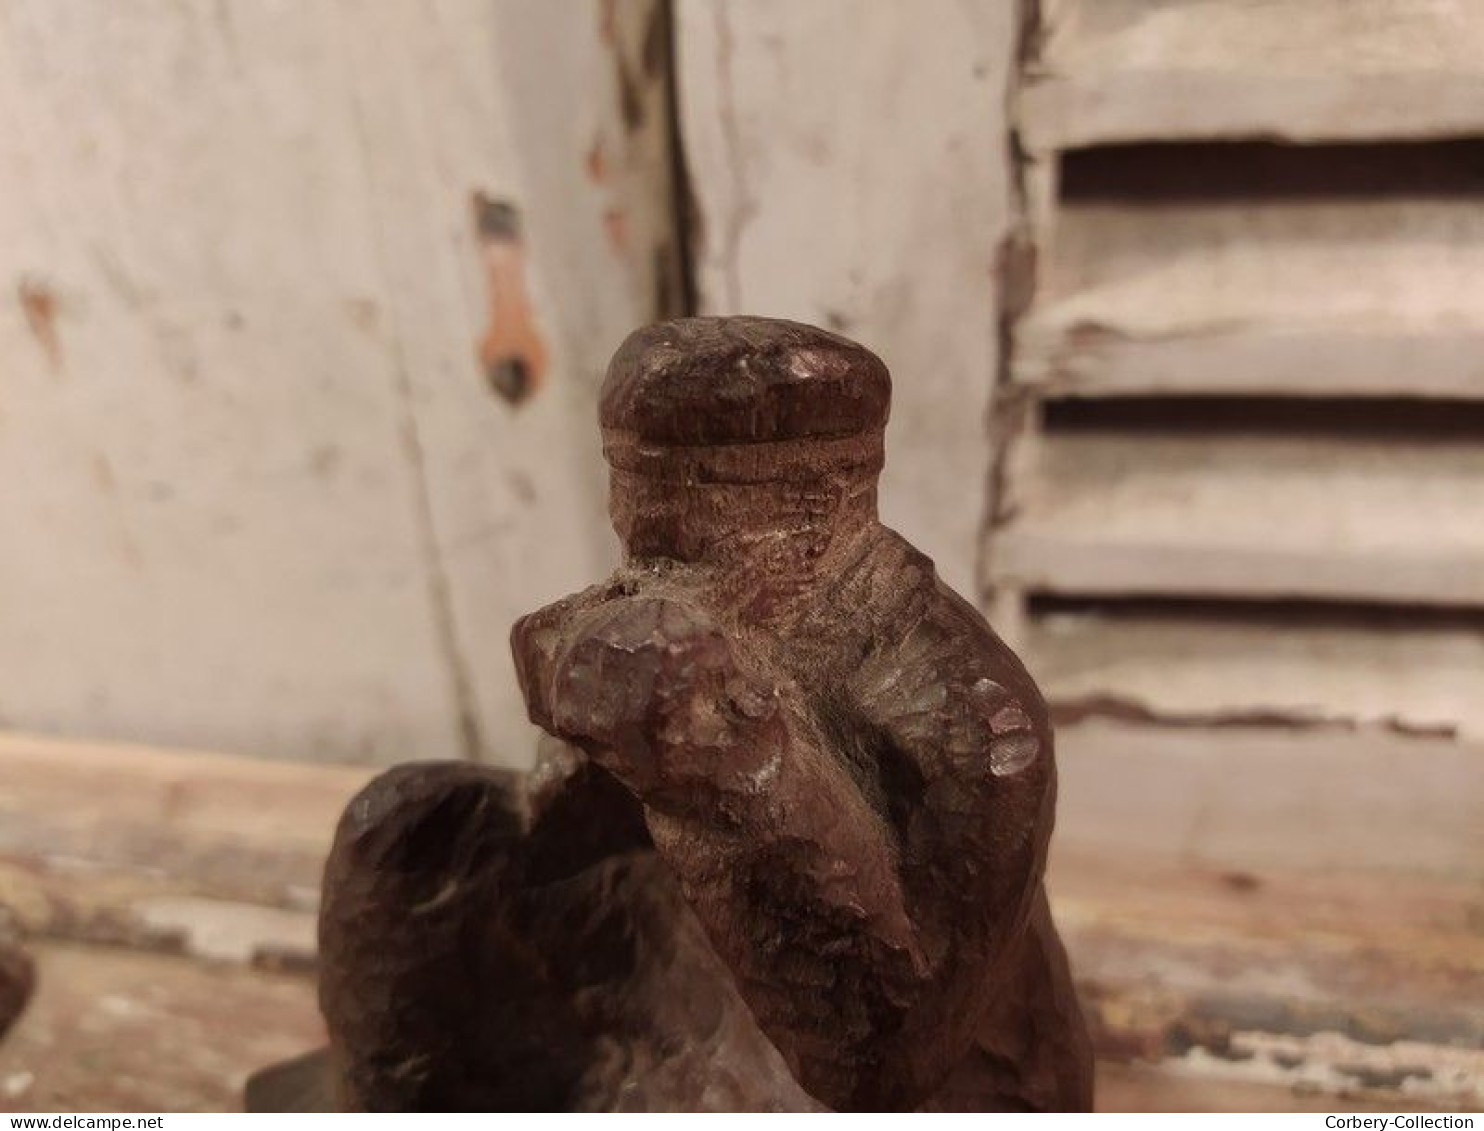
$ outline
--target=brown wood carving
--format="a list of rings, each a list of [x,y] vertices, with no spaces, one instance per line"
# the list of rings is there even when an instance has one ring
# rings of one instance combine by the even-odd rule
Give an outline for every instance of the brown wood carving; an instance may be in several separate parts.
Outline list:
[[[21,932],[17,919],[8,908],[0,903],[0,1037],[4,1036],[21,1014],[33,992],[35,984],[35,968],[21,945]]]
[[[891,384],[882,361],[860,346],[807,325],[750,317],[662,322],[633,334],[614,357],[601,396],[601,425],[624,564],[609,580],[521,619],[511,637],[530,717],[558,739],[530,781],[461,763],[400,767],[371,785],[348,809],[328,868],[322,924],[322,992],[340,1104],[362,1108],[589,1108],[1084,1109],[1091,1104],[1091,1052],[1041,884],[1056,792],[1047,708],[1028,673],[972,607],[941,584],[930,560],[877,520],[876,497]]]

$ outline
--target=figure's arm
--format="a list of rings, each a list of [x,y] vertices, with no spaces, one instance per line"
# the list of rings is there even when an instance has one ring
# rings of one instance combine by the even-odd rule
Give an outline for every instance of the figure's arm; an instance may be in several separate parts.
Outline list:
[[[627,596],[580,612],[561,629],[562,644],[554,649],[532,649],[521,624],[515,631],[517,666],[535,719],[577,744],[639,797],[656,847],[665,856],[760,1023],[810,1092],[834,1106],[910,1106],[932,1085],[903,1073],[897,1036],[932,973],[904,904],[891,831],[845,767],[826,751],[794,690],[762,675],[764,665],[743,655],[700,610],[673,599]]]
[[[902,1055],[913,1061],[927,1047],[950,1069],[972,1044],[975,1026],[1015,974],[1031,911],[1039,895],[1053,819],[1055,776],[1052,733],[1045,705],[1030,676],[972,608],[941,586],[918,620],[860,666],[850,694],[873,741],[873,758],[901,804],[886,806],[901,848],[899,872],[911,918],[935,955],[934,975],[902,1033]]]

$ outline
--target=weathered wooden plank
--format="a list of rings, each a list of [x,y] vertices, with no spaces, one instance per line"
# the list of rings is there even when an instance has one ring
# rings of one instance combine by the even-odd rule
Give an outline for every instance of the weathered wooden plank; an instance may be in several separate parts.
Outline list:
[[[1224,194],[1217,175],[1209,199],[1066,200],[1060,211],[1034,307],[1017,327],[1013,376],[1055,395],[1114,396],[1145,393],[1399,396],[1484,399],[1484,300],[1472,282],[1484,268],[1484,228],[1477,194],[1391,195],[1300,196],[1244,197]],[[1406,153],[1375,152],[1375,164],[1411,160]]]
[[[1484,604],[1484,561],[1473,553],[1428,555],[1420,550],[1367,558],[1345,553],[1311,553],[1299,548],[1232,548],[1209,542],[1190,545],[1188,538],[1108,539],[1081,531],[1054,530],[1034,520],[999,536],[994,545],[996,582],[1039,592],[1086,595],[1151,596],[1190,595],[1233,598],[1316,599],[1447,606]]]
[[[696,279],[703,311],[787,316],[838,330],[880,352],[897,378],[887,444],[892,456],[882,489],[882,515],[934,558],[950,585],[970,593],[989,462],[984,426],[996,365],[995,258],[1008,210],[1004,107],[1014,38],[1014,5],[982,1],[863,6],[844,0],[799,4],[776,0],[739,6],[684,0],[677,5],[683,134],[697,212]]]
[[[1421,1108],[1468,1105],[1477,1098],[1439,1069],[1481,1055],[1464,1044],[1444,1044],[1450,1017],[1467,1024],[1468,965],[1473,939],[1461,934],[1452,957],[1438,946],[1439,931],[1458,930],[1414,895],[1389,907],[1388,924],[1404,926],[1406,937],[1374,937],[1374,895],[1354,904],[1355,891],[1330,877],[1305,883],[1160,868],[1147,862],[1122,868],[1059,857],[1052,881],[1099,1043],[1099,1107],[1138,1110],[1200,1100],[1203,1108],[1323,1104],[1329,1109],[1362,1103]],[[26,1019],[0,1053],[0,1109],[234,1110],[247,1072],[313,1047],[323,1039],[311,981],[124,950],[41,943],[34,948],[42,970],[41,990]],[[1407,1093],[1364,1060],[1399,1056],[1411,1066]],[[1397,1022],[1431,1027],[1430,1038],[1394,1048]],[[1349,1028],[1365,1041],[1319,1040],[1309,1031],[1317,1024]],[[1364,987],[1344,980],[1364,971]]]
[[[324,1038],[310,980],[146,954],[46,943],[37,948],[42,974],[39,992],[28,1015],[0,1051],[0,1111],[239,1111],[244,1078],[255,1070],[316,1047]],[[1373,1090],[1354,1098],[1269,1084],[1221,1080],[1179,1066],[1104,1062],[1098,1068],[1098,1108],[1105,1111],[1290,1110],[1434,1109],[1425,1098],[1378,1094]]]
[[[1484,986],[1477,927],[1482,897],[1477,883],[1416,879],[1389,884],[1343,867],[1307,872],[1290,860],[1270,869],[1234,870],[1133,851],[1115,852],[1066,842],[1055,847],[1050,883],[1057,920],[1068,946],[1100,1054],[1107,1061],[1146,1065],[1213,1086],[1286,1088],[1304,1094],[1378,1103],[1414,1102],[1471,1111],[1480,1101],[1484,1071],[1484,1024],[1475,1005]]]
[[[67,938],[145,945],[217,955],[302,957],[308,948],[323,863],[339,812],[372,772],[366,769],[267,762],[220,755],[31,737],[0,734],[0,902],[12,906],[31,931]]]
[[[1484,619],[1458,614],[1427,617],[1415,613],[1381,615],[1354,610],[1265,610],[1248,607],[1114,606],[1091,609],[1063,609],[1034,613],[1028,620],[1021,651],[1049,698],[1063,715],[1105,713],[1190,725],[1269,721],[1297,726],[1388,729],[1421,734],[1453,735],[1484,746]]]
[[[1039,152],[1131,140],[1183,138],[1280,138],[1297,141],[1476,134],[1484,132],[1484,17],[1466,0],[1308,0],[1297,5],[1261,0],[1231,0],[1218,4],[1191,4],[1173,0],[1042,0],[1045,39],[1018,100],[1017,119],[1030,148]]]
[[[1059,854],[1053,877],[1057,903],[1100,1044],[1100,1108],[1141,1110],[1199,1094],[1213,1108],[1308,1102],[1462,1106],[1477,1099],[1438,1069],[1480,1054],[1444,1039],[1466,1037],[1468,987],[1480,974],[1465,961],[1476,949],[1461,923],[1466,908],[1438,901],[1438,892],[1415,892],[1391,902],[1378,934],[1374,892],[1362,895],[1340,875],[1301,881],[1176,869],[1143,860],[1120,865]],[[246,1072],[317,1045],[322,1038],[311,982],[168,957],[43,943],[35,947],[42,969],[41,991],[28,1017],[0,1055],[0,1107],[24,1110],[125,1106],[144,1110],[234,1108]],[[1317,1023],[1361,1034],[1373,1060],[1392,1047],[1399,1022],[1427,1028],[1391,1058],[1410,1057],[1412,1081],[1406,1095],[1367,1064],[1357,1042],[1317,1041],[1310,1031]]]
[[[1432,876],[1476,887],[1484,876],[1484,748],[1443,739],[1376,731],[1344,731],[1243,725],[1190,727],[1130,724],[1092,718],[1058,727],[1058,839],[1068,849],[1152,856],[1218,870],[1278,869],[1372,873],[1383,886],[1389,877]]]
[[[242,1088],[250,1072],[323,1043],[324,1033],[311,982],[303,978],[122,950],[49,943],[35,947],[40,977],[37,996],[0,1050],[0,1110],[40,1112],[201,1111],[242,1111]]]
[[[1443,1107],[1476,1104],[1483,1033],[1471,1005],[1484,981],[1477,939],[1481,909],[1478,771],[1461,770],[1446,744],[1417,742],[1384,748],[1355,740],[1321,749],[1279,732],[1191,731],[1084,724],[1061,728],[1062,811],[1049,883],[1105,1063],[1104,1107],[1186,1102],[1197,1082],[1210,1082],[1207,1103],[1282,1104],[1321,1094],[1330,1109],[1350,1103]],[[0,750],[0,900],[15,901],[39,940],[41,991],[31,1013],[0,1054],[0,1105],[70,1109],[231,1107],[247,1071],[306,1050],[321,1040],[311,983],[242,969],[244,964],[312,963],[311,921],[322,842],[360,771],[6,736]],[[1232,791],[1233,767],[1263,787]],[[58,939],[113,943],[84,951]]]
[[[11,3],[0,15],[0,270],[4,405],[0,412],[0,607],[0,713],[9,725],[303,758],[372,761],[467,754],[524,762],[532,740],[511,675],[504,636],[514,615],[594,577],[611,559],[593,420],[593,390],[608,351],[634,324],[651,319],[675,291],[665,107],[663,4],[646,0],[556,7],[508,0],[306,5],[204,0],[126,8],[88,0],[79,4]]]
[[[1069,330],[1060,325],[1063,312],[1048,312],[1044,321],[1027,322],[1015,368],[1015,379],[1036,385],[1049,397],[1077,397],[1242,395],[1292,397],[1413,397],[1446,400],[1484,400],[1484,332],[1449,327],[1440,320],[1437,329],[1394,329],[1383,324],[1352,324],[1352,329],[1287,329],[1279,322],[1270,326],[1248,325],[1240,329],[1193,328],[1189,334],[1164,339],[1083,321]]]
[[[1245,1080],[1217,1079],[1202,1071],[1175,1066],[1100,1062],[1097,1071],[1097,1111],[1146,1113],[1237,1112],[1304,1112],[1327,1113],[1389,1111],[1410,1112],[1434,1110],[1433,1106],[1408,1095],[1379,1096],[1373,1090],[1360,1095],[1333,1094],[1303,1083],[1286,1085]]]
[[[1484,605],[1484,495],[1476,489],[1484,472],[1484,447],[1467,427],[1407,430],[1286,427],[1277,430],[1223,423],[1230,412],[1167,427],[1049,429],[1036,447],[1036,465],[1017,487],[1018,511],[990,537],[990,565],[995,583],[1025,590],[1059,593],[1306,597],[1435,605]],[[1394,414],[1387,412],[1373,422],[1384,427]]]

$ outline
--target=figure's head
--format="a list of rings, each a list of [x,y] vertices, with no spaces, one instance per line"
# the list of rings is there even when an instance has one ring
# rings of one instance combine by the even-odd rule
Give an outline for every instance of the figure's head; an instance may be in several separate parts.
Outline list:
[[[758,540],[827,543],[838,524],[874,519],[875,483],[883,462],[883,432],[889,411],[890,379],[884,363],[867,349],[826,331],[790,321],[750,317],[680,319],[649,326],[632,333],[613,357],[601,392],[600,413],[605,455],[611,467],[610,511],[616,530],[631,556],[718,560]]]

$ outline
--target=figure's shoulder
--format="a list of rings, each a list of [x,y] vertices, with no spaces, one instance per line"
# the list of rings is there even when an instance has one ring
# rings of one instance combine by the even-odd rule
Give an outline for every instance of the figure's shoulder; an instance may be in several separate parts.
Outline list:
[[[972,605],[937,578],[930,559],[893,532],[886,531],[893,543],[884,548],[896,562],[891,571],[901,579],[891,616],[881,618],[871,647],[855,678],[856,695],[868,714],[889,730],[922,746],[933,746],[954,761],[982,763],[995,775],[1013,774],[1051,755],[1051,726],[1046,702],[1023,663]]]
[[[846,568],[839,594],[855,609],[869,609],[887,631],[899,633],[916,622],[935,600],[939,584],[933,561],[893,529],[877,524],[868,532],[855,561]]]
[[[938,575],[932,559],[891,528],[881,526],[871,549],[873,590],[887,600],[875,603],[875,607],[887,609],[876,638],[879,652],[904,649],[923,658],[940,658],[958,665],[982,663],[1007,673],[1013,684],[1035,686],[1020,660],[970,601],[949,587]]]

